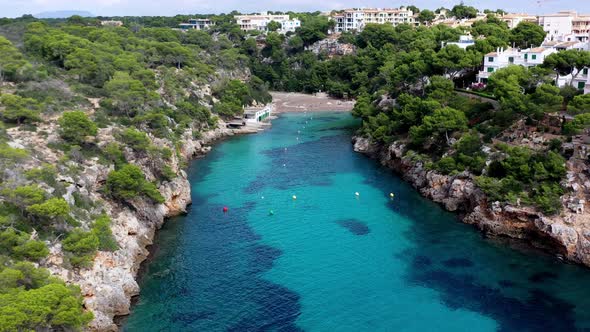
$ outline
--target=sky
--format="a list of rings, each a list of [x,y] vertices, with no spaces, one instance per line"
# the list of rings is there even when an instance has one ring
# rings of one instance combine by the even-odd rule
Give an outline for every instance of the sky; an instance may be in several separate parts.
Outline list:
[[[35,14],[46,11],[73,10],[87,11],[95,15],[104,16],[136,16],[151,15],[173,16],[177,14],[216,13],[228,12],[235,10],[242,12],[257,12],[267,10],[298,11],[323,11],[355,7],[384,7],[389,8],[412,4],[420,8],[435,9],[441,7],[450,8],[461,0],[413,0],[408,1],[366,0],[221,0],[214,1],[207,0],[0,0],[0,17],[16,17],[26,14]],[[590,14],[590,0],[464,0],[464,3],[481,9],[495,9],[500,8],[510,12],[526,12],[532,14],[550,13],[560,10],[575,10],[579,12]]]

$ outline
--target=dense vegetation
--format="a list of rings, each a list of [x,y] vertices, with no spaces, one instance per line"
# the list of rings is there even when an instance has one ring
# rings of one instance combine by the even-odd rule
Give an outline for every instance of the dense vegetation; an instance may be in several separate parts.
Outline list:
[[[0,330],[78,330],[92,319],[92,314],[83,309],[80,290],[52,277],[46,269],[34,267],[33,263],[47,264],[51,249],[60,248],[64,269],[81,269],[91,267],[97,251],[113,251],[119,248],[111,229],[111,221],[103,205],[105,201],[130,206],[140,199],[155,204],[165,201],[157,187],[177,177],[177,167],[184,162],[178,153],[180,139],[188,132],[198,137],[202,131],[215,126],[219,117],[231,117],[242,113],[243,106],[270,101],[266,84],[255,76],[249,75],[247,56],[241,52],[241,32],[236,30],[237,40],[230,30],[213,34],[198,31],[180,32],[148,18],[138,18],[134,24],[123,27],[101,27],[97,20],[74,17],[67,20],[36,20],[30,16],[14,20],[1,20],[0,28],[11,40],[0,36],[0,249]],[[112,168],[96,196],[78,186],[86,166],[98,163]],[[15,135],[45,139],[46,143],[25,139],[18,144],[7,144]],[[212,94],[200,93],[209,86]]]

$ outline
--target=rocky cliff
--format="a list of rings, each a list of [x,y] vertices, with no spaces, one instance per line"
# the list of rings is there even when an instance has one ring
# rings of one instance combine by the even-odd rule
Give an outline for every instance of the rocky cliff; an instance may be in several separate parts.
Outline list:
[[[559,215],[547,216],[533,208],[496,202],[490,203],[484,193],[475,185],[474,176],[466,172],[451,176],[443,175],[433,170],[426,169],[423,162],[405,155],[405,145],[399,141],[387,146],[374,145],[367,138],[355,137],[353,141],[355,150],[377,160],[382,164],[398,173],[424,196],[440,204],[450,211],[458,212],[463,222],[474,225],[486,234],[504,236],[525,240],[533,245],[544,249],[564,259],[590,266],[590,214],[585,208],[586,196],[589,191],[590,183],[587,164],[582,160],[587,160],[587,156],[583,153],[576,152],[567,163],[567,180],[562,184],[570,190],[562,197],[563,209]]]
[[[83,294],[85,307],[94,313],[94,319],[89,326],[90,330],[105,331],[115,331],[119,328],[112,322],[115,316],[128,314],[132,296],[139,294],[139,288],[135,279],[141,263],[145,260],[149,253],[146,247],[152,244],[155,232],[164,222],[166,218],[184,213],[191,202],[190,186],[184,167],[186,161],[210,151],[211,147],[207,145],[220,138],[237,134],[258,132],[256,128],[242,129],[228,129],[221,120],[216,129],[205,131],[201,134],[194,134],[192,128],[186,131],[178,143],[148,135],[151,143],[157,149],[167,148],[179,152],[167,160],[134,151],[128,148],[124,148],[125,159],[131,163],[140,167],[149,181],[158,182],[158,177],[154,170],[154,163],[165,163],[177,176],[167,181],[160,181],[157,188],[165,199],[164,204],[155,204],[146,198],[137,198],[122,202],[108,199],[101,191],[107,178],[108,173],[114,169],[113,163],[100,162],[98,157],[76,161],[70,160],[68,164],[72,171],[60,171],[56,178],[66,189],[63,198],[73,207],[76,203],[76,197],[84,197],[88,204],[87,213],[95,215],[105,213],[112,219],[111,228],[119,249],[114,251],[98,251],[91,266],[87,268],[72,268],[65,257],[61,242],[56,240],[47,244],[50,251],[49,257],[39,264],[69,283],[80,285]],[[56,121],[48,119],[35,131],[22,130],[17,127],[9,129],[7,133],[10,138],[9,144],[14,147],[25,148],[34,156],[26,167],[34,167],[43,162],[54,164],[64,156],[61,151],[47,148],[52,142],[59,140]],[[96,139],[97,145],[101,147],[113,142],[119,129],[116,125],[100,129]],[[87,227],[83,221],[81,227]],[[193,138],[200,135],[200,139]]]

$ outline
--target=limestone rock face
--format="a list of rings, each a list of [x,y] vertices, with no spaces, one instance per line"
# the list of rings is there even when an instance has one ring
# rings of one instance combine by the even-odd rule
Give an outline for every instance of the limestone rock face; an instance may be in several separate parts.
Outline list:
[[[354,151],[367,154],[375,152],[375,146],[373,146],[368,138],[360,137],[353,137]]]
[[[139,286],[135,280],[141,264],[149,255],[147,247],[153,243],[155,231],[161,227],[167,218],[184,213],[191,202],[191,192],[187,174],[181,167],[178,157],[174,156],[165,163],[178,175],[171,180],[160,183],[158,188],[164,199],[164,204],[156,204],[148,199],[134,199],[122,204],[104,198],[100,191],[106,181],[108,175],[114,168],[99,163],[97,158],[84,162],[83,169],[77,177],[61,176],[57,180],[66,184],[68,189],[64,196],[65,200],[72,200],[74,188],[97,201],[101,201],[100,208],[104,210],[112,220],[111,229],[120,249],[112,252],[99,251],[93,261],[93,265],[89,268],[75,269],[65,265],[64,255],[60,243],[48,244],[51,253],[43,265],[53,274],[59,276],[67,282],[80,285],[84,299],[85,307],[93,312],[95,318],[90,324],[89,329],[97,331],[118,331],[118,327],[113,321],[114,317],[129,314],[132,297],[139,294]],[[187,131],[182,137],[180,148],[181,155],[188,160],[208,152],[212,148],[206,145],[218,139],[243,132],[225,128],[225,124],[220,123],[218,128],[205,132],[199,140],[195,140],[192,130]],[[128,150],[125,154],[127,159],[140,167],[151,181],[157,178],[153,173],[151,165],[156,161]],[[113,141],[114,128],[100,128],[97,139],[101,146]],[[159,148],[173,148],[172,142],[152,137],[152,143]]]
[[[378,146],[371,143],[367,138],[354,137],[354,150],[377,160],[382,164],[398,173],[424,196],[444,206],[447,210],[459,212],[463,222],[474,225],[484,232],[491,235],[502,235],[525,240],[558,256],[590,267],[590,214],[585,207],[590,191],[590,179],[586,176],[590,171],[583,158],[572,157],[566,164],[568,172],[564,185],[571,190],[562,197],[563,210],[559,215],[547,216],[534,208],[495,202],[490,204],[485,194],[476,186],[473,176],[467,172],[454,175],[444,175],[432,170],[427,170],[419,159],[404,155],[405,145],[401,142],[395,142],[388,146]]]

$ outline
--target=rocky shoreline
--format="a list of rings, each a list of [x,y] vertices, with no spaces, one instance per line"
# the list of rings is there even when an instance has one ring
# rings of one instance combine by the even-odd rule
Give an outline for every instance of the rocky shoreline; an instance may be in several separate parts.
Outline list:
[[[90,268],[72,270],[65,266],[62,248],[59,243],[50,247],[50,256],[43,265],[55,275],[70,283],[79,285],[83,294],[85,308],[93,312],[94,319],[87,328],[94,331],[118,331],[119,327],[114,322],[114,317],[129,315],[132,297],[138,295],[140,290],[136,278],[142,262],[149,256],[148,246],[152,245],[156,230],[162,226],[167,218],[185,213],[187,207],[191,202],[190,182],[180,160],[190,160],[207,153],[212,149],[208,145],[220,139],[240,134],[258,133],[258,128],[234,129],[227,129],[221,121],[218,128],[204,132],[198,140],[194,140],[192,130],[186,132],[180,143],[179,156],[175,155],[167,164],[179,175],[170,181],[161,183],[159,190],[165,199],[165,203],[156,205],[145,199],[136,199],[121,203],[105,200],[103,208],[112,220],[111,228],[120,248],[114,252],[102,251],[98,252]],[[97,200],[102,200],[99,190],[111,168],[92,161],[84,165],[83,175],[76,179],[66,178],[59,180],[69,183]],[[150,174],[148,164],[152,162],[149,158],[130,155],[126,157],[135,164],[141,167],[149,178],[155,175]],[[98,140],[104,144],[112,140],[112,133],[107,129],[99,133]],[[159,146],[171,146],[171,142],[151,137],[153,143]]]
[[[526,241],[536,247],[544,249],[559,258],[590,267],[590,214],[584,209],[586,190],[590,183],[579,167],[585,164],[577,162],[575,154],[567,163],[567,180],[564,184],[570,191],[561,198],[565,209],[557,216],[547,216],[533,208],[495,202],[490,204],[486,196],[475,184],[474,176],[466,172],[456,175],[444,175],[432,170],[426,169],[424,163],[404,155],[406,146],[399,141],[387,146],[373,144],[369,139],[361,137],[353,137],[354,150],[376,160],[397,173],[424,196],[442,205],[445,209],[459,213],[462,221],[475,226],[487,235],[505,236]]]

